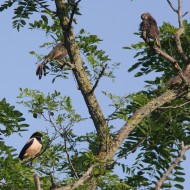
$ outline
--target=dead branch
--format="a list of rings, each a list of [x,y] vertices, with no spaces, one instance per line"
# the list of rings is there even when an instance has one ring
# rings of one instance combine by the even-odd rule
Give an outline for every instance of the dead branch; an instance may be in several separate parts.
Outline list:
[[[173,10],[173,11],[177,13],[178,10],[176,9],[175,8],[171,2],[170,0],[167,0],[168,3]]]
[[[159,109],[173,109],[180,108],[190,103],[190,101],[186,102],[180,105],[176,106],[169,106],[163,107],[159,107]]]
[[[190,11],[186,11],[182,16],[183,17],[185,17],[189,12]]]
[[[176,158],[174,161],[163,176],[162,177],[157,183],[155,189],[156,190],[160,190],[160,189],[162,185],[167,179],[170,174],[179,163],[185,153],[190,147],[190,145],[184,145],[184,142],[182,142],[182,148],[179,152],[179,156],[177,157]]]
[[[189,60],[188,59],[184,52],[182,48],[180,37],[183,33],[184,34],[183,19],[182,10],[181,12],[182,6],[182,0],[178,0],[178,12],[177,10],[178,18],[179,28],[175,35],[176,44],[178,52],[180,55],[182,59],[185,63]]]
[[[98,77],[90,93],[94,92],[94,91],[98,85],[99,82],[104,73],[107,66],[107,64],[105,64],[102,69],[101,72],[100,72]]]
[[[34,174],[35,190],[36,189],[37,190],[41,190],[40,182],[39,178],[37,174]]]
[[[184,14],[182,14],[182,0],[178,0],[178,9],[175,9],[173,5],[170,1],[171,0],[167,0],[170,6],[173,10],[175,12],[178,14],[178,18],[179,28],[175,34],[175,38],[176,44],[177,49],[180,56],[185,63],[187,63],[188,59],[188,58],[185,54],[182,47],[180,38],[184,33],[183,21],[183,17],[187,14],[187,12]]]

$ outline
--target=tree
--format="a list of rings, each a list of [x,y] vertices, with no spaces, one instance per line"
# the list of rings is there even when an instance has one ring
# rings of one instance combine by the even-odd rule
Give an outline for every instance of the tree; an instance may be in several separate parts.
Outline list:
[[[28,24],[31,29],[43,29],[46,35],[50,35],[55,43],[63,41],[69,57],[61,63],[50,59],[50,66],[45,65],[45,74],[53,73],[55,77],[52,82],[59,78],[67,79],[72,72],[83,97],[93,123],[95,130],[85,135],[79,135],[74,131],[73,127],[88,119],[75,111],[71,98],[63,95],[58,90],[46,95],[38,90],[20,89],[20,98],[26,98],[19,102],[26,106],[34,118],[44,119],[52,127],[44,132],[44,138],[43,149],[30,167],[25,163],[20,163],[13,153],[6,157],[6,162],[2,161],[2,165],[10,166],[2,170],[2,185],[2,189],[32,189],[34,185],[33,174],[37,171],[37,177],[35,174],[36,190],[39,185],[44,189],[94,189],[98,188],[105,189],[152,189],[169,188],[173,186],[179,189],[184,189],[180,183],[184,181],[183,174],[183,169],[179,164],[180,160],[185,157],[185,153],[189,148],[190,141],[189,134],[189,108],[185,105],[189,105],[189,59],[188,55],[189,49],[189,31],[190,25],[183,18],[187,13],[182,14],[182,1],[178,0],[178,9],[168,0],[167,1],[173,10],[178,15],[179,29],[165,22],[160,28],[161,49],[152,42],[143,37],[144,42],[140,42],[124,49],[136,49],[135,57],[139,60],[129,69],[129,72],[139,69],[135,76],[139,77],[154,71],[161,74],[151,81],[147,81],[146,89],[123,97],[106,92],[102,92],[112,101],[113,112],[105,117],[94,93],[103,77],[115,78],[114,70],[119,64],[109,64],[110,59],[103,50],[99,49],[97,45],[101,40],[95,35],[89,34],[83,28],[76,36],[74,29],[76,22],[75,16],[81,14],[79,6],[81,0],[75,1],[55,0],[55,11],[52,9],[53,5],[43,0],[24,1],[5,1],[0,8],[0,12],[12,6],[15,6],[13,21],[13,27],[19,30]],[[134,165],[129,166],[120,162],[121,158],[125,159],[135,151],[137,154]],[[126,174],[125,179],[121,179],[112,170],[117,166],[121,167]],[[120,120],[126,121],[123,126],[116,126],[120,130],[115,130],[113,122]],[[33,21],[32,15],[39,14],[41,19]],[[37,53],[32,52],[39,59],[43,58]],[[43,43],[42,48],[51,44]],[[14,114],[14,109],[9,112]],[[20,132],[18,127],[15,132]],[[19,120],[20,115],[15,116]]]

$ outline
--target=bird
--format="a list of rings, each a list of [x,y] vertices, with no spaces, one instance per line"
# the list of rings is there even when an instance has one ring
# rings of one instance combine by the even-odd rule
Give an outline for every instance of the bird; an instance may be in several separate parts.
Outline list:
[[[38,132],[34,132],[36,133],[33,133],[29,140],[27,142],[22,149],[19,155],[20,160],[27,160],[35,157],[40,151],[42,147],[42,143],[41,136],[42,138],[42,133]]]
[[[156,20],[152,17],[150,13],[146,12],[142,14],[141,15],[142,22],[140,24],[139,29],[142,33],[141,32],[141,36],[147,40],[149,40],[149,38],[150,38],[156,41],[156,44],[160,47],[161,47],[160,42],[160,34],[157,24]]]
[[[63,61],[63,60],[67,55],[68,54],[63,42],[59,42],[50,52],[45,58],[43,62],[38,65],[36,70],[36,74],[39,78],[40,79],[42,78],[43,72],[44,74],[45,76],[45,65],[49,62],[53,60],[57,60],[59,62]],[[64,66],[63,64],[62,66]]]

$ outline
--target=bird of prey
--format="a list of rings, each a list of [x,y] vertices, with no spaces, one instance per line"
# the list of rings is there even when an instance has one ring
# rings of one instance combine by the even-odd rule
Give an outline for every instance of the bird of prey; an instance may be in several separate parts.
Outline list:
[[[32,135],[25,145],[22,149],[19,155],[19,157],[21,160],[33,158],[35,157],[37,153],[39,153],[42,147],[42,143],[41,139],[42,135],[40,132],[36,132],[32,134]]]
[[[64,46],[63,42],[59,42],[51,51],[45,58],[43,62],[39,64],[36,71],[36,75],[40,77],[38,78],[41,79],[44,71],[45,74],[45,65],[49,62],[53,60],[57,60],[59,62],[63,61],[63,60],[66,56],[68,54],[66,48]]]
[[[141,35],[144,39],[149,40],[149,38],[150,38],[156,41],[156,44],[160,47],[161,47],[160,44],[160,34],[157,24],[156,20],[152,17],[150,13],[146,12],[141,15],[142,22],[140,23],[139,30],[143,32],[142,33]]]

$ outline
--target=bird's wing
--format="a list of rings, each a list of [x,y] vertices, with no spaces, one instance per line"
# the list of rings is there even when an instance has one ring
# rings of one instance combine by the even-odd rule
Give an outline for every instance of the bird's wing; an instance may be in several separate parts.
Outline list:
[[[20,157],[21,161],[24,157],[26,151],[32,144],[34,140],[34,138],[33,138],[29,140],[22,149],[19,155],[19,159]]]

